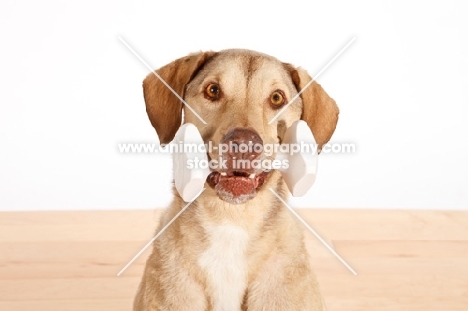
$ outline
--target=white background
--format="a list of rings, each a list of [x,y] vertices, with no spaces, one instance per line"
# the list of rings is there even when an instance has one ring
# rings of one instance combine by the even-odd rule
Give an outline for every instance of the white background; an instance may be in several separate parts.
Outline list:
[[[171,158],[167,155],[120,155],[116,145],[121,142],[157,142],[157,137],[146,116],[140,83],[149,71],[117,40],[120,35],[155,68],[194,51],[239,48],[258,50],[307,69],[313,76],[355,35],[356,41],[317,79],[341,107],[340,120],[332,142],[356,143],[356,154],[320,155],[318,180],[306,197],[290,201],[296,207],[468,209],[468,113],[468,39],[467,4],[462,1],[332,1],[236,2],[166,1],[0,1],[0,8],[0,210],[119,209],[153,208],[167,205],[171,198]]]

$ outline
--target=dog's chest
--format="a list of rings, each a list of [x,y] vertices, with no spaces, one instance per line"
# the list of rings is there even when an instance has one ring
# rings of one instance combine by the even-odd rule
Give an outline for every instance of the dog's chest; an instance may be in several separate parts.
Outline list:
[[[246,230],[239,226],[228,224],[222,225],[212,225],[205,227],[208,236],[209,246],[200,256],[198,263],[205,272],[208,280],[208,293],[210,293],[213,310],[240,310],[241,305],[247,282],[247,267],[245,255],[245,251],[248,243],[248,234]]]

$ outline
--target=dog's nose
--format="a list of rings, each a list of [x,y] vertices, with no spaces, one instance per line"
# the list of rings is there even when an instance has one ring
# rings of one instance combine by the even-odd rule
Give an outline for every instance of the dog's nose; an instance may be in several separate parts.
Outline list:
[[[222,140],[221,143],[227,146],[228,151],[226,154],[228,157],[238,159],[252,160],[258,157],[262,152],[263,146],[263,142],[261,138],[257,132],[251,129],[245,128],[234,128],[227,133]]]

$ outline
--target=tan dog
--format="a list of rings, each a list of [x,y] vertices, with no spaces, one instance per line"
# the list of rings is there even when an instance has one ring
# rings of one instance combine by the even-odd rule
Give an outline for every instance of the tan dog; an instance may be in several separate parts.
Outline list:
[[[301,228],[287,209],[267,188],[272,188],[284,198],[289,194],[279,171],[267,172],[254,169],[235,169],[229,163],[227,168],[213,171],[207,179],[206,189],[167,229],[154,243],[134,304],[134,311],[178,310],[223,310],[228,311],[253,310],[322,310],[322,302],[317,283],[310,267]],[[271,56],[247,50],[227,50],[219,52],[196,53],[179,59],[156,71],[208,124],[204,124],[175,96],[154,74],[149,74],[143,82],[145,101],[149,118],[163,144],[170,143],[181,124],[184,111],[184,122],[195,123],[205,142],[237,144],[252,141],[263,144],[280,142],[285,131],[294,121],[301,119],[306,121],[320,147],[329,140],[336,126],[339,111],[335,103],[317,83],[313,82],[271,125],[267,124],[284,105],[312,79],[305,71],[279,61]],[[158,231],[172,219],[186,204],[176,192],[174,201],[163,214]],[[222,155],[222,159],[245,158],[266,158],[263,154],[252,152],[241,153],[233,151]],[[208,154],[211,159],[219,158],[215,149]]]

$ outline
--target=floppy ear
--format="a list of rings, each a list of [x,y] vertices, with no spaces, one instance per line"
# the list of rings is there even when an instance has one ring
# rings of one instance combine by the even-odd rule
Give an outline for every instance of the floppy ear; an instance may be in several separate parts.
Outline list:
[[[143,84],[144,97],[146,105],[146,110],[151,123],[158,135],[161,144],[167,144],[172,140],[181,124],[183,104],[161,80],[152,72],[144,79]],[[183,98],[186,85],[203,65],[209,57],[213,56],[214,52],[200,52],[178,59],[167,65],[155,71],[181,98]]]
[[[320,150],[324,144],[328,142],[335,130],[338,119],[339,109],[335,102],[324,90],[319,84],[314,81],[301,93],[303,108],[301,119],[307,122],[312,131],[312,132]],[[299,68],[295,69],[293,66],[287,65],[290,71],[292,80],[298,91],[301,91],[312,79],[304,69]]]

